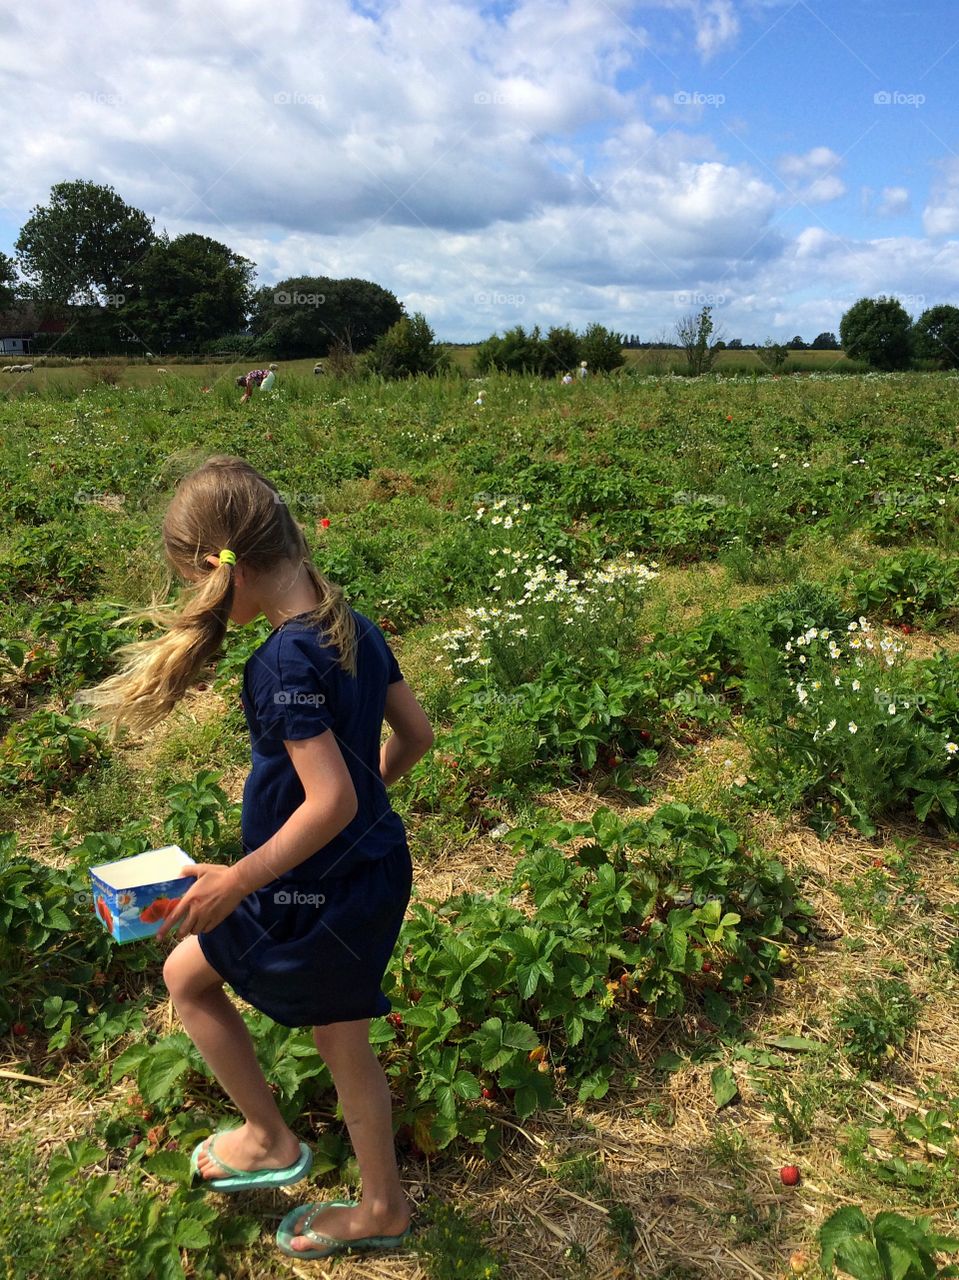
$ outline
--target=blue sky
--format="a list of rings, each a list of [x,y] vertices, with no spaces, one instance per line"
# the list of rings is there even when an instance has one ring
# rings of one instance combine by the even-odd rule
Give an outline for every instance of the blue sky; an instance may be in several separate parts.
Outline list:
[[[172,235],[194,230],[221,240],[257,262],[259,284],[306,273],[373,278],[428,317],[439,337],[463,342],[515,324],[603,323],[649,340],[671,335],[680,316],[709,302],[726,335],[752,340],[837,331],[842,311],[861,295],[896,294],[913,315],[938,302],[959,302],[959,18],[953,4],[806,0],[524,0],[518,3],[458,4],[420,0],[331,0],[321,8],[291,0],[267,12],[252,0],[160,0],[150,7],[91,0],[82,8],[59,0],[38,0],[6,16],[0,64],[3,99],[24,125],[0,139],[0,249],[10,252],[22,222],[55,182],[80,177],[110,184]]]

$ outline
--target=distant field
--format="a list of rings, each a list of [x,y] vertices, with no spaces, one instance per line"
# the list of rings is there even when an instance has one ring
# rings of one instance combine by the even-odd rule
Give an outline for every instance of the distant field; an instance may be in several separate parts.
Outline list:
[[[163,377],[189,378],[211,386],[231,382],[238,374],[269,363],[246,357],[231,363],[217,362],[181,363],[161,360],[145,363],[122,357],[92,358],[45,365],[41,357],[35,357],[33,374],[0,374],[0,393],[20,393],[31,388],[67,391],[114,381],[121,386],[150,386]],[[626,367],[652,374],[684,373],[687,366],[682,352],[669,348],[625,349]],[[840,352],[820,351],[792,352],[780,373],[813,371],[856,372],[863,368]],[[715,362],[715,371],[726,374],[764,372],[765,368],[755,351],[720,351]],[[314,358],[278,361],[278,378],[291,375],[313,377]],[[476,345],[449,348],[454,368],[473,376]],[[17,359],[0,357],[0,368]]]

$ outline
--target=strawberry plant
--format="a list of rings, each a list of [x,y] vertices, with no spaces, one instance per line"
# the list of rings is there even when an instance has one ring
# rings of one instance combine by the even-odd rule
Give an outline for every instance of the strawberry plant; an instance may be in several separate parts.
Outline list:
[[[835,1270],[856,1280],[935,1280],[959,1275],[959,1266],[939,1267],[936,1255],[959,1253],[959,1239],[933,1232],[928,1218],[909,1219],[896,1213],[879,1212],[871,1223],[859,1207],[845,1206],[834,1213],[819,1229],[820,1264],[827,1275],[833,1275]]]
[[[113,652],[119,645],[137,639],[141,628],[113,626],[125,611],[121,606],[103,603],[92,607],[53,602],[31,617],[29,624],[33,633],[55,643],[55,654],[51,673],[60,687],[99,680],[106,675],[112,663]]]
[[[701,999],[708,1015],[721,1023],[730,1018],[731,1002],[749,986],[768,987],[780,961],[780,937],[805,934],[809,916],[782,867],[741,850],[735,834],[707,815],[678,805],[661,808],[651,820],[627,823],[603,809],[590,821],[514,829],[503,838],[521,853],[509,894],[463,893],[442,904],[417,900],[399,940],[405,959],[391,996],[401,1016],[393,1031],[399,1056],[391,1071],[407,1098],[404,1124],[425,1115],[426,1140],[441,1148],[460,1135],[490,1148],[491,1119],[484,1103],[503,1096],[520,1118],[558,1104],[560,1094],[572,1088],[581,1101],[606,1094],[611,1074],[610,1058],[620,1027],[637,1007],[648,1006],[657,1018],[674,1015],[691,999]],[[530,917],[513,904],[527,891],[536,909]]]
[[[952,614],[959,585],[959,563],[954,558],[948,560],[924,551],[913,550],[881,559],[870,569],[854,577],[851,583],[857,612],[909,623],[920,617],[926,627],[932,627]]]
[[[172,842],[176,842],[187,852],[195,856],[205,847],[218,841],[225,822],[235,820],[239,812],[239,806],[231,804],[224,790],[218,784],[221,774],[211,770],[200,770],[191,781],[176,784],[167,790],[165,798],[170,810],[163,827],[165,837]]]
[[[106,740],[99,731],[81,726],[73,716],[49,710],[36,712],[31,716],[12,725],[0,742],[0,789],[12,789],[31,785],[49,792],[67,789],[85,769],[105,757],[109,750]]]

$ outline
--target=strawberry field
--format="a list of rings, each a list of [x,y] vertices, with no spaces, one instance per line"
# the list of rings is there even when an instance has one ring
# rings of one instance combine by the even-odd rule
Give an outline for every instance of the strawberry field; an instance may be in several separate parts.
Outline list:
[[[174,483],[213,452],[238,454],[269,475],[306,531],[318,565],[383,629],[436,731],[435,748],[390,791],[414,852],[414,894],[386,986],[395,1011],[371,1030],[392,1089],[401,1178],[416,1207],[414,1248],[375,1262],[378,1277],[700,1280],[796,1274],[904,1278],[946,1275],[959,1247],[959,747],[959,457],[955,376],[833,374],[687,379],[630,373],[571,387],[504,376],[484,379],[485,397],[464,377],[403,383],[320,381],[281,370],[276,391],[240,407],[234,386],[171,372],[158,386],[40,386],[0,401],[4,504],[0,538],[0,1137],[6,1276],[195,1277],[333,1274],[278,1254],[274,1226],[293,1204],[356,1190],[356,1171],[328,1072],[306,1031],[288,1031],[244,1009],[283,1112],[316,1154],[310,1186],[228,1199],[189,1188],[189,1150],[232,1112],[177,1020],[160,975],[167,944],[114,945],[93,909],[87,868],[173,841],[202,861],[229,861],[240,852],[239,805],[249,748],[238,692],[244,661],[270,626],[231,627],[224,657],[157,730],[113,743],[72,707],[73,692],[110,672],[113,649],[138,633],[123,613],[169,590],[158,530]],[[337,1276],[372,1276],[370,1261],[341,1259]]]

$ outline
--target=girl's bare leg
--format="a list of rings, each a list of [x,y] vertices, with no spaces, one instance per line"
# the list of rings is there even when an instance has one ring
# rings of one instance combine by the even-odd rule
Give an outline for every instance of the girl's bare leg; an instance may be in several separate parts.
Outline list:
[[[255,1054],[252,1038],[239,1012],[223,989],[223,980],[207,962],[194,935],[181,940],[165,961],[163,976],[184,1027],[226,1093],[244,1116],[246,1124],[217,1137],[217,1152],[236,1169],[284,1168],[296,1162],[300,1155],[299,1142],[283,1120]],[[228,1176],[204,1148],[197,1161],[204,1178]]]
[[[369,1042],[369,1018],[314,1027],[313,1032],[316,1045],[332,1075],[359,1166],[363,1195],[357,1208],[328,1208],[314,1218],[310,1230],[346,1241],[372,1235],[400,1235],[410,1223],[410,1206],[402,1190],[397,1168],[392,1125],[392,1105],[385,1073]],[[294,1236],[293,1249],[309,1249],[316,1246],[308,1237]],[[294,1226],[299,1228],[306,1216],[306,1211]]]

